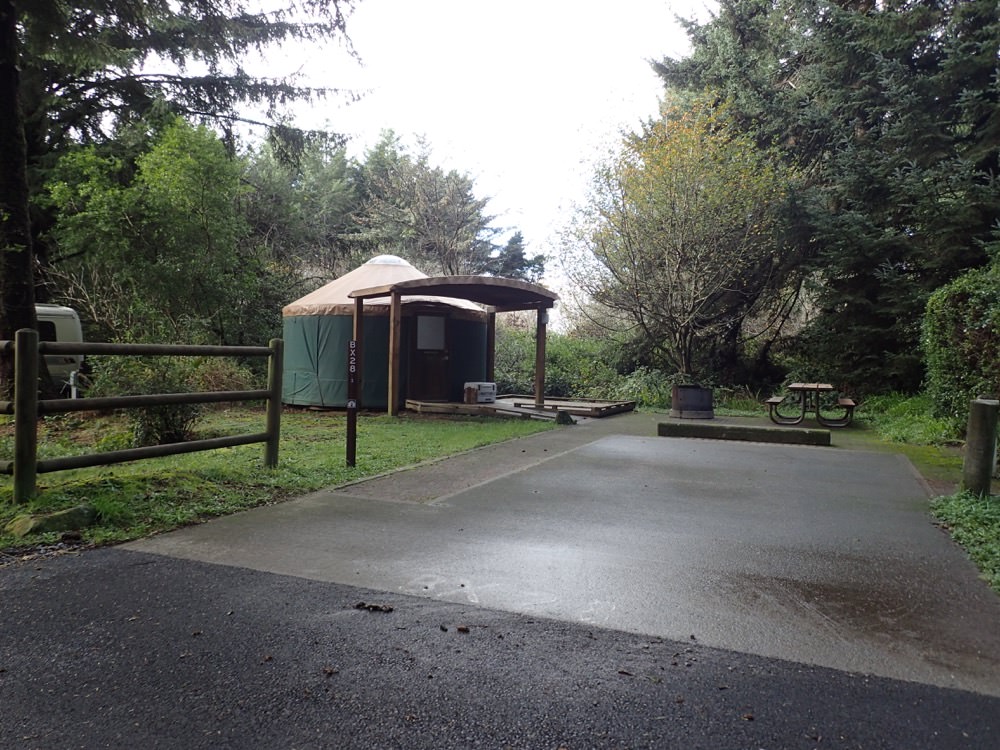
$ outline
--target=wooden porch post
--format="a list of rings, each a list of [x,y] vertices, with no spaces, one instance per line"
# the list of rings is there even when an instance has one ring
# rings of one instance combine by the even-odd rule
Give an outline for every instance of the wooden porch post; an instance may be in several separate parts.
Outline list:
[[[494,382],[495,378],[496,329],[496,312],[489,312],[487,315],[487,327],[486,332],[487,336],[486,345],[486,371],[485,380],[488,382]]]
[[[401,317],[401,295],[396,291],[391,291],[390,316],[389,349],[388,396],[388,415],[393,416],[398,415],[398,406],[400,383]]]
[[[535,369],[535,404],[537,408],[542,408],[544,404],[545,364],[546,336],[547,309],[541,308],[537,310],[536,325],[536,346]]]

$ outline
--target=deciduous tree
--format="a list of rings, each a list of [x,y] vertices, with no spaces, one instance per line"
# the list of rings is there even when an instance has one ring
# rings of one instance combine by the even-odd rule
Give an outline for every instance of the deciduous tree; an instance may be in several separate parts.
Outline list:
[[[189,339],[233,344],[244,307],[256,308],[256,291],[266,274],[259,257],[242,251],[249,230],[239,210],[242,164],[230,157],[214,132],[203,126],[195,127],[178,118],[153,137],[148,150],[131,163],[101,153],[95,146],[81,148],[63,158],[48,188],[57,219],[52,235],[66,258],[57,265],[67,292],[110,339],[126,340]]]
[[[709,365],[710,352],[735,335],[768,294],[780,287],[783,248],[776,236],[776,207],[786,192],[789,174],[748,138],[729,128],[722,109],[702,100],[682,109],[666,109],[664,116],[625,140],[620,155],[597,172],[591,203],[583,209],[567,267],[573,280],[613,314],[604,319],[638,334],[658,365],[687,376]]]

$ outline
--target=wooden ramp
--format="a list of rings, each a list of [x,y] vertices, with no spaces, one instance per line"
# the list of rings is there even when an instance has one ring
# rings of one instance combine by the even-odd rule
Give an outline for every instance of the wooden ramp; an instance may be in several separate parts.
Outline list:
[[[562,410],[574,416],[598,418],[633,410],[636,405],[634,401],[610,401],[591,399],[576,399],[547,397],[541,407],[536,406],[533,396],[505,395],[499,397],[494,404],[483,403],[471,404],[448,402],[431,402],[406,399],[405,409],[424,414],[445,414],[488,415],[492,416],[554,420]]]

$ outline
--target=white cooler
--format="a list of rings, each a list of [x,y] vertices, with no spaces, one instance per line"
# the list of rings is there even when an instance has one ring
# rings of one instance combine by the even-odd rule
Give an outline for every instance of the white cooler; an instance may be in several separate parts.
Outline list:
[[[470,394],[466,401],[474,403],[494,403],[496,400],[496,384],[491,382],[465,382],[464,387],[466,394]],[[470,391],[475,391],[474,402],[471,397]]]

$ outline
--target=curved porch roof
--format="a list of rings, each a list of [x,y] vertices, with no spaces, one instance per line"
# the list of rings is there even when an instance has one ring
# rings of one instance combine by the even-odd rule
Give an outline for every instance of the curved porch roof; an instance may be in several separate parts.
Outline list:
[[[418,294],[467,300],[487,306],[491,312],[504,312],[520,310],[538,310],[552,308],[559,295],[539,285],[520,280],[473,275],[462,276],[441,276],[403,280],[352,291],[348,296],[354,299],[364,299],[387,296],[396,293],[402,296]]]

